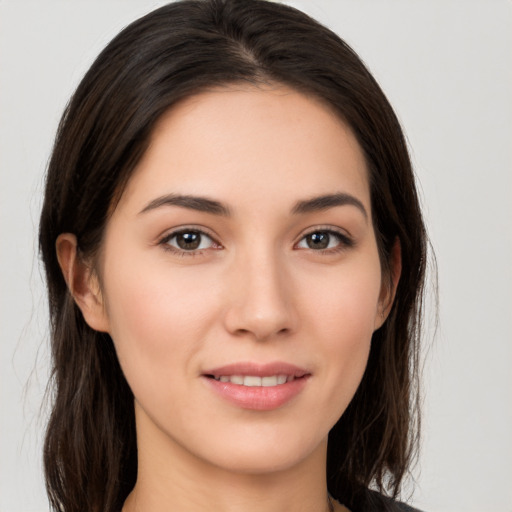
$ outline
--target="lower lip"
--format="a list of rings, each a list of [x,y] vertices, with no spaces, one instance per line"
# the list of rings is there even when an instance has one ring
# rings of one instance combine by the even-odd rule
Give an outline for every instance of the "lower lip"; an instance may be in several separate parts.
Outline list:
[[[273,410],[283,406],[289,402],[301,392],[306,384],[309,376],[304,376],[293,380],[284,384],[273,386],[257,386],[253,387],[234,384],[229,382],[222,382],[208,377],[204,377],[213,390],[226,400],[239,407],[245,409],[263,411]]]

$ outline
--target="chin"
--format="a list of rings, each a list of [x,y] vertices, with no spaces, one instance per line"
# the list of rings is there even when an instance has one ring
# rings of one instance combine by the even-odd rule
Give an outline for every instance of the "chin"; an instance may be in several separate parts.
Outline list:
[[[269,436],[265,439],[250,437],[241,440],[230,438],[227,443],[218,443],[216,452],[208,454],[205,458],[209,459],[213,465],[226,471],[242,474],[260,475],[286,471],[297,467],[307,460],[319,456],[319,460],[324,460],[327,446],[327,436],[319,440],[308,439],[307,436],[298,436],[288,435],[285,440]]]

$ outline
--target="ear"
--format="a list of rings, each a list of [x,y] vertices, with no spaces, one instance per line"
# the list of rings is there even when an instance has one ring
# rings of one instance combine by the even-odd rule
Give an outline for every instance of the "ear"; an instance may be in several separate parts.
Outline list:
[[[390,271],[390,279],[384,279],[382,283],[380,296],[379,299],[378,310],[375,321],[375,330],[379,329],[383,324],[387,318],[392,307],[394,301],[399,280],[401,275],[402,265],[401,246],[398,237],[396,237],[391,250],[390,261],[389,265]]]
[[[105,332],[109,330],[108,320],[102,295],[97,276],[92,267],[82,260],[78,254],[78,250],[76,236],[70,233],[64,233],[58,236],[56,243],[56,251],[59,264],[69,290],[75,301],[82,313],[87,324],[94,330]]]

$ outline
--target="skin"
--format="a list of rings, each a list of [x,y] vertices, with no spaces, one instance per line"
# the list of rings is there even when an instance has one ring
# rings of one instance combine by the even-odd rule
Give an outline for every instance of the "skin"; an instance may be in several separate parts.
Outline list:
[[[327,434],[351,401],[366,367],[372,334],[385,321],[399,274],[399,257],[393,264],[394,285],[391,291],[383,282],[373,227],[367,171],[362,151],[349,128],[322,103],[286,88],[230,88],[198,94],[173,107],[157,124],[149,148],[129,182],[108,224],[98,262],[78,261],[74,235],[62,234],[57,243],[58,257],[70,288],[90,327],[111,334],[122,367],[135,397],[139,466],[138,481],[123,511],[266,511],[327,511],[325,470]],[[235,405],[212,391],[203,374],[207,369],[242,361],[263,363],[282,361],[307,369],[309,376],[300,394],[274,410],[249,410]],[[230,215],[199,211],[184,205],[154,203],[167,194],[205,197],[221,203]],[[356,201],[315,210],[296,212],[297,202],[335,193],[350,195]],[[176,230],[203,230],[200,249],[180,250]],[[328,238],[328,248],[310,247],[312,232]],[[337,503],[336,510],[347,510]]]

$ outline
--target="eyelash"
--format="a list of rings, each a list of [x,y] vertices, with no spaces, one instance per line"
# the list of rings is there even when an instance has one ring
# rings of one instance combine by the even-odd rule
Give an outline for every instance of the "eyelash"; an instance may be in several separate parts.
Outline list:
[[[172,239],[180,235],[189,234],[193,233],[198,235],[202,238],[206,237],[211,240],[212,244],[216,246],[215,250],[221,249],[223,247],[214,239],[215,238],[203,229],[205,228],[188,227],[184,227],[165,235],[158,243],[158,244],[162,246],[164,250],[171,252],[179,256],[189,257],[200,256],[206,250],[210,249],[210,247],[201,249],[186,250],[175,247],[169,244]]]
[[[344,233],[329,227],[318,227],[302,235],[298,242],[293,245],[300,250],[307,249],[321,255],[333,255],[353,247],[355,243],[353,239]],[[187,250],[172,246],[169,242],[176,237],[180,235],[193,234],[199,235],[201,238],[206,237],[212,241],[214,251],[224,248],[212,236],[202,228],[190,227],[185,227],[167,234],[159,240],[158,244],[162,246],[164,250],[168,251],[180,256],[189,257],[199,256],[212,247],[200,249]],[[339,243],[334,247],[315,250],[310,247],[300,248],[296,247],[308,237],[316,234],[326,234],[330,237],[335,237]],[[328,244],[330,244],[330,238]]]
[[[316,234],[326,234],[330,237],[336,238],[338,242],[336,246],[334,247],[316,250],[311,248],[303,248],[308,249],[319,255],[330,255],[337,254],[351,248],[355,245],[355,241],[348,235],[331,227],[322,227],[320,226],[313,229],[302,235],[299,241],[295,245],[295,247],[309,236]]]

